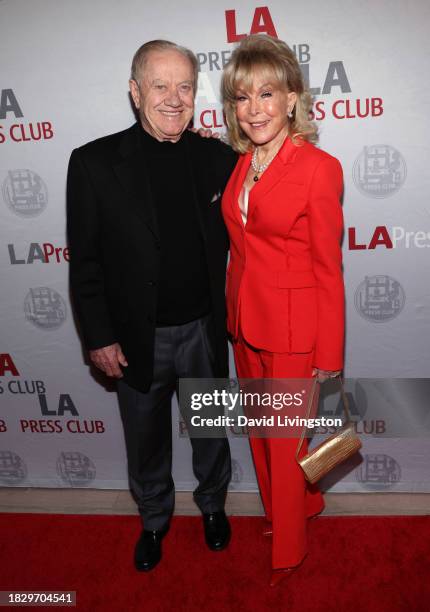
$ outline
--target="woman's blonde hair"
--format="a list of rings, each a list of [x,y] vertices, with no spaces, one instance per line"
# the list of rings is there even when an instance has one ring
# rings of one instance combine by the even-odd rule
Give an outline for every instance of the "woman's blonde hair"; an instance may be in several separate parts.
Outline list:
[[[304,83],[303,77],[297,60],[293,52],[286,43],[267,35],[258,34],[245,37],[233,52],[231,57],[223,72],[221,90],[228,130],[230,144],[238,153],[244,153],[252,149],[252,143],[240,127],[236,115],[236,96],[239,88],[249,91],[252,87],[252,83],[256,72],[266,74],[269,81],[282,90],[297,93],[297,99],[291,118],[286,118],[289,124],[289,133],[291,138],[300,141],[301,139],[313,142],[317,141],[317,127],[311,120],[309,115],[312,107],[312,98]]]

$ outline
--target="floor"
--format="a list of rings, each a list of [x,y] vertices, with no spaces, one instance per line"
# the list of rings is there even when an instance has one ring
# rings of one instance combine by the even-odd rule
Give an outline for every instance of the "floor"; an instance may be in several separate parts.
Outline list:
[[[137,514],[136,507],[128,491],[85,489],[53,489],[15,488],[0,488],[0,512],[79,514],[96,514],[129,515]],[[324,497],[326,505],[323,515],[329,516],[356,515],[430,515],[430,494],[414,493],[326,493]],[[230,492],[227,499],[226,510],[229,515],[241,515],[258,516],[263,514],[261,502],[258,493]],[[179,515],[194,515],[198,513],[190,492],[177,492],[175,513]]]

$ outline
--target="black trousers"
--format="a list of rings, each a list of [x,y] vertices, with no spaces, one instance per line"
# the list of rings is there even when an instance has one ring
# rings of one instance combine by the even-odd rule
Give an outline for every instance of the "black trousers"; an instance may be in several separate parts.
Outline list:
[[[119,379],[117,385],[121,416],[124,429],[128,463],[128,470],[130,489],[137,504],[146,530],[159,530],[167,527],[174,508],[175,489],[172,474],[172,432],[171,401],[173,394],[177,390],[179,378],[214,378],[213,363],[213,349],[208,332],[209,315],[183,325],[156,328],[153,382],[148,392],[143,393],[131,387]],[[229,445],[226,437],[218,438],[191,438],[193,471],[199,483],[193,494],[197,505],[203,513],[221,511],[224,507],[228,484],[231,478],[231,462]],[[191,415],[181,408],[183,418],[187,424]]]

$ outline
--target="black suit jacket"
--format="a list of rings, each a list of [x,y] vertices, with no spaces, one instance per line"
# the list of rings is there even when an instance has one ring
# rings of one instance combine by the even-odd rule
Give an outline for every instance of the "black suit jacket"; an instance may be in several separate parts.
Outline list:
[[[140,126],[136,124],[129,129],[91,142],[73,151],[70,159],[67,186],[67,218],[70,253],[70,281],[72,297],[86,349],[96,349],[119,342],[129,364],[123,371],[125,381],[131,386],[145,393],[149,388],[153,375],[154,343],[158,272],[160,249],[154,205],[149,186],[149,179],[139,135]],[[215,139],[206,139],[187,131],[188,156],[193,179],[194,198],[203,240],[209,276],[212,303],[213,323],[212,333],[216,348],[216,376],[223,377],[228,376],[228,356],[225,302],[225,279],[228,239],[220,209],[221,195],[238,157],[230,147]],[[166,181],[170,177],[166,166]]]

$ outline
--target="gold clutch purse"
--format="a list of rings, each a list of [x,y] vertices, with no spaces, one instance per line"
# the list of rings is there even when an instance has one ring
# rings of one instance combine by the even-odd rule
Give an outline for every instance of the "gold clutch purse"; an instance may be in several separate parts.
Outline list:
[[[342,379],[339,377],[341,395],[344,409],[347,419],[346,423],[336,432],[310,451],[308,454],[301,458],[299,456],[305,435],[305,428],[303,429],[299,443],[296,452],[296,459],[303,470],[306,480],[311,483],[315,483],[319,480],[336,466],[343,462],[356,452],[363,446],[355,431],[354,423],[351,420],[348,399],[345,393]],[[315,377],[308,404],[307,418],[309,418],[318,382]]]

